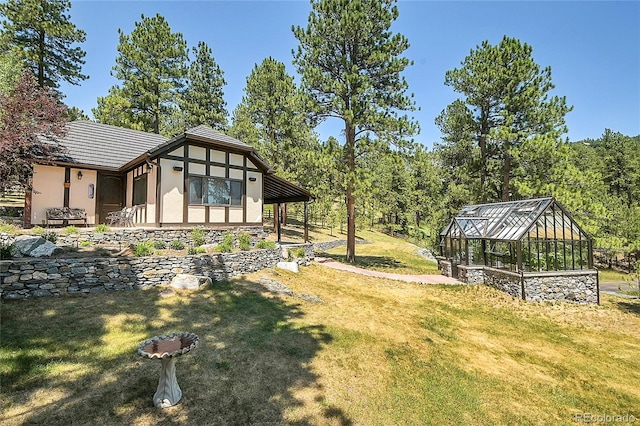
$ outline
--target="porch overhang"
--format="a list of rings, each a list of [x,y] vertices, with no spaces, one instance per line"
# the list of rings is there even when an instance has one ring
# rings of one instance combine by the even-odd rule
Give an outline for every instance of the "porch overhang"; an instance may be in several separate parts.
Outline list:
[[[307,202],[313,200],[314,198],[312,194],[306,190],[288,181],[273,174],[265,174],[263,178],[264,200],[264,204],[278,204],[300,202]]]

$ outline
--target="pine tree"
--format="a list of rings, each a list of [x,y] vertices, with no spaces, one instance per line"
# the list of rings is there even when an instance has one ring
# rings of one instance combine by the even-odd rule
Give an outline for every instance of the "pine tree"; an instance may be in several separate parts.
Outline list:
[[[163,128],[163,124],[174,112],[178,95],[184,84],[188,54],[186,44],[181,33],[172,33],[169,24],[162,15],[151,17],[141,16],[141,22],[136,22],[134,30],[129,36],[119,29],[118,57],[111,73],[122,82],[121,86],[112,88],[108,96],[99,101],[96,117],[101,123],[105,116],[119,120],[118,114],[124,114],[124,120],[119,123],[110,123],[157,133]]]
[[[304,162],[310,158],[306,154],[311,147],[318,144],[311,132],[311,127],[302,111],[301,98],[292,76],[287,74],[283,63],[268,57],[260,65],[256,64],[247,79],[244,98],[234,111],[231,134],[250,144],[254,145],[263,158],[281,174],[303,184],[308,173]]]
[[[206,43],[201,41],[197,46],[192,49],[195,56],[189,67],[188,74],[188,82],[180,103],[180,107],[184,114],[186,127],[190,128],[203,124],[220,131],[224,131],[227,126],[227,116],[226,103],[223,98],[224,94],[223,89],[226,84],[223,72],[212,55],[212,50]]]
[[[57,89],[61,80],[74,85],[89,77],[81,73],[85,51],[75,44],[85,42],[86,35],[84,31],[79,29],[71,22],[68,14],[71,4],[69,0],[9,0],[0,5],[0,13],[5,18],[0,36],[0,51],[9,52],[24,61],[33,72],[40,87],[48,87]]]
[[[343,161],[347,169],[345,191],[347,206],[347,260],[353,262],[355,258],[356,205],[355,201],[356,181],[356,160],[366,146],[365,142],[374,134],[386,142],[399,142],[417,132],[417,125],[401,113],[414,110],[414,103],[405,93],[408,86],[401,73],[410,64],[409,60],[401,56],[409,46],[407,39],[400,34],[392,34],[390,28],[399,13],[394,0],[312,0],[307,28],[295,27],[293,31],[300,44],[294,55],[294,63],[300,75],[303,91],[317,103],[316,115],[323,118],[336,117],[343,121],[345,137]]]
[[[551,67],[542,68],[533,60],[531,46],[516,39],[506,37],[496,47],[485,41],[466,57],[460,67],[446,72],[445,83],[464,96],[445,110],[438,120],[444,135],[443,140],[445,144],[457,144],[460,140],[456,137],[464,133],[463,141],[467,141],[470,133],[474,144],[479,148],[480,156],[475,166],[479,176],[478,197],[481,201],[508,200],[511,196],[526,195],[540,195],[549,191],[554,172],[562,168],[563,157],[566,153],[563,148],[562,134],[566,132],[565,116],[573,108],[568,106],[564,97],[549,97],[549,93],[554,87],[551,81]]]

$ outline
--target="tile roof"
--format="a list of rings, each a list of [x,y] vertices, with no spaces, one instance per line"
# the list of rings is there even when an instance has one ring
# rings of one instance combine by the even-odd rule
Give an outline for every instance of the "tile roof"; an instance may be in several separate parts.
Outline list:
[[[184,132],[187,137],[192,136],[203,138],[210,139],[221,142],[228,145],[236,146],[239,148],[246,150],[253,150],[253,147],[240,141],[236,139],[214,130],[208,126],[202,125],[195,127]]]
[[[64,162],[104,167],[117,169],[133,159],[167,141],[165,137],[155,134],[87,121],[74,121],[67,124],[67,133],[60,143],[69,150]]]

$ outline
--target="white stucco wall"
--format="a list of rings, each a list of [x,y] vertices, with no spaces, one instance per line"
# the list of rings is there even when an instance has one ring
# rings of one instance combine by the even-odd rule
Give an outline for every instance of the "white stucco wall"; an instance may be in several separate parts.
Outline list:
[[[64,179],[65,169],[61,167],[39,165],[35,165],[32,186],[32,202],[31,223],[34,225],[44,225],[46,218],[45,209],[53,207],[63,207],[64,199]]]
[[[97,185],[97,172],[93,170],[77,169],[72,168],[70,178],[69,207],[74,208],[83,208],[87,214],[87,224],[96,224],[96,199],[97,195],[96,191]],[[93,185],[93,198],[90,198],[89,189],[90,185]],[[82,173],[82,179],[78,181],[77,175],[80,170]],[[75,222],[72,224],[76,224],[80,222]]]
[[[175,160],[160,159],[161,169],[161,223],[183,223],[183,188],[184,182],[183,171],[177,171],[173,170],[173,164],[183,166]]]
[[[249,223],[262,223],[263,199],[263,190],[262,173],[249,171],[247,174],[246,191],[246,203],[245,207],[247,211],[246,220]],[[256,182],[252,182],[248,179],[252,177],[256,178]]]

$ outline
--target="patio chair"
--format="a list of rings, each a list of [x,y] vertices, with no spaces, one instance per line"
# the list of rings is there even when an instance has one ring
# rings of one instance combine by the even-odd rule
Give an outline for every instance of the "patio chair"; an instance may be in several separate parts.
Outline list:
[[[122,219],[122,225],[125,226],[129,226],[134,227],[134,222],[135,216],[137,209],[137,205],[132,206],[134,207],[128,208],[127,208]]]
[[[123,210],[110,212],[107,214],[105,219],[109,221],[110,225],[120,225],[125,214],[127,209],[127,206],[122,209]]]

